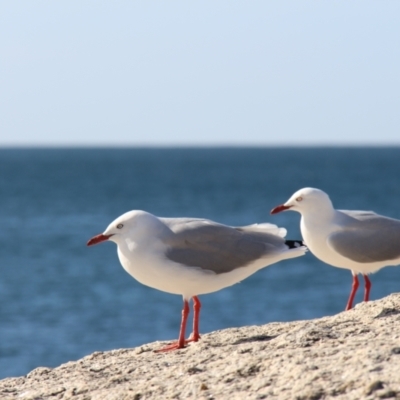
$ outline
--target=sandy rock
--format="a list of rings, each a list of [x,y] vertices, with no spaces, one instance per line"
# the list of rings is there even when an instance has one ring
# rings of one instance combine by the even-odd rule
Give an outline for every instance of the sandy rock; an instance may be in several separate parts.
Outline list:
[[[40,367],[23,377],[0,380],[0,399],[15,399],[30,400],[53,399],[95,400],[99,399],[120,400],[175,399],[283,399],[306,400],[333,399],[400,399],[400,292],[377,301],[358,304],[353,310],[330,317],[312,320],[228,329],[203,335],[201,340],[181,350],[165,354],[153,353],[163,345],[158,342],[135,348],[95,353],[75,362],[69,362],[53,369]]]

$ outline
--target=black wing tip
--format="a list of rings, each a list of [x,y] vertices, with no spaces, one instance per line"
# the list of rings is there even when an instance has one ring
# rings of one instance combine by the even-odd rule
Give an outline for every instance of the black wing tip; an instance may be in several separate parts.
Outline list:
[[[297,248],[305,246],[304,242],[300,240],[286,240],[285,243],[288,247],[290,249]]]

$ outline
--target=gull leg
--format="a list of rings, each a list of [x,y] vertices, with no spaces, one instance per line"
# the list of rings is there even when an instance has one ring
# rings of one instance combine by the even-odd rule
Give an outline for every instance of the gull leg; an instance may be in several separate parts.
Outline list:
[[[198,298],[197,296],[193,296],[193,301],[194,305],[193,306],[194,312],[193,327],[193,331],[191,335],[186,342],[192,342],[190,341],[196,342],[200,339],[199,328],[199,321],[200,315],[201,303]]]
[[[364,300],[365,302],[369,301],[369,297],[370,291],[372,285],[370,280],[369,280],[368,276],[364,274],[363,276],[364,278],[365,283]]]
[[[184,306],[182,312],[182,317],[180,329],[179,337],[178,341],[158,350],[155,350],[155,352],[165,352],[178,349],[184,348],[185,342],[185,335],[187,320],[190,310],[188,301],[184,299]]]
[[[353,273],[353,282],[351,291],[349,299],[345,310],[349,310],[351,309],[353,305],[353,301],[356,293],[359,286],[359,283],[357,275]]]

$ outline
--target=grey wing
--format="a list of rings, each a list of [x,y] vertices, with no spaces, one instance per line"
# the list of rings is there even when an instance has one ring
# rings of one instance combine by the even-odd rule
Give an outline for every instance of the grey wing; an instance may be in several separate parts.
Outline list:
[[[354,219],[343,229],[330,235],[328,239],[328,244],[336,251],[343,256],[359,263],[365,263],[380,262],[394,260],[400,257],[400,221],[382,216],[372,212],[350,211],[341,211]]]
[[[162,219],[176,235],[167,239],[166,257],[170,260],[178,263],[211,271],[217,274],[229,272],[237,268],[245,266],[258,259],[282,250],[284,246],[284,238],[268,233],[252,232],[250,227],[235,228],[215,223],[209,220],[191,219],[178,219],[170,220]]]

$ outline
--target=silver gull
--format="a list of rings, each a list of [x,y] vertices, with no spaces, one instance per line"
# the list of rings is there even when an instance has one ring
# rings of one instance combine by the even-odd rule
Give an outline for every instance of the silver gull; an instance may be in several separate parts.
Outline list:
[[[298,211],[301,215],[300,225],[303,238],[308,248],[317,258],[332,266],[351,270],[353,275],[353,283],[346,310],[352,309],[354,297],[359,286],[357,274],[362,274],[365,282],[364,301],[369,301],[371,282],[367,275],[375,272],[386,266],[395,266],[400,264],[400,220],[394,219],[377,214],[371,211],[359,211],[335,210],[328,195],[321,190],[313,188],[303,188],[293,194],[287,202],[274,208],[270,214],[275,214],[286,210]]]
[[[111,223],[104,232],[90,239],[87,244],[89,246],[109,240],[117,244],[118,257],[124,269],[140,283],[165,292],[182,295],[184,304],[180,331],[178,341],[157,351],[165,351],[183,348],[186,343],[199,341],[199,317],[201,304],[197,296],[203,294],[214,292],[239,282],[261,269],[279,261],[303,255],[307,250],[300,241],[285,240],[286,230],[275,225],[265,223],[239,227],[231,227],[205,219],[191,218],[159,218],[145,211],[135,210],[123,214]],[[189,339],[185,340],[186,324],[189,312],[189,300],[193,298],[194,308],[193,331]]]

